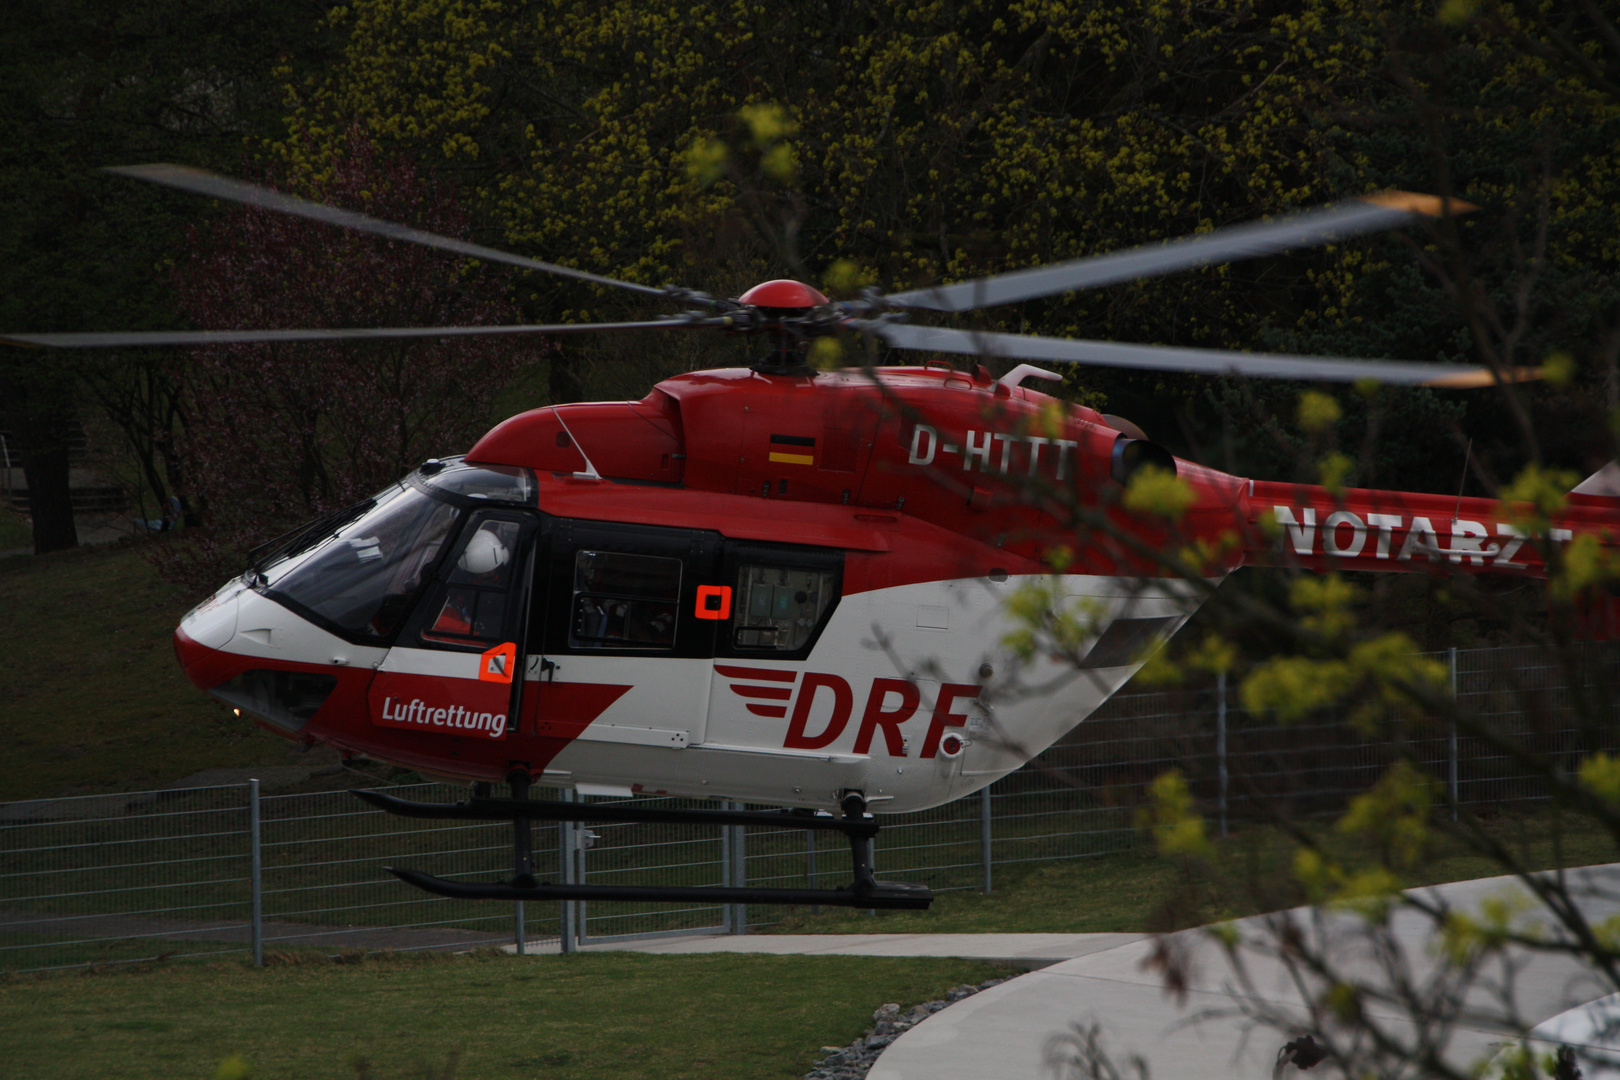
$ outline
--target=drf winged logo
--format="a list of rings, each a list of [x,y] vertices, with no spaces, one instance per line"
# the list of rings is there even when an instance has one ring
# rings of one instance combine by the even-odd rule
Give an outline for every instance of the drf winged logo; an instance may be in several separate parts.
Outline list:
[[[841,676],[824,673],[716,664],[716,672],[731,680],[729,689],[745,700],[748,711],[758,717],[789,720],[783,747],[790,749],[821,749],[831,746],[844,734],[854,716],[855,694],[849,682]],[[915,720],[928,719],[913,726],[923,734],[918,758],[956,757],[969,743],[950,729],[966,727],[970,715],[962,710],[980,696],[981,685],[944,683],[930,709],[924,702],[920,685],[908,679],[874,677],[865,699],[851,749],[854,754],[868,754],[881,733],[882,745],[891,758],[909,757],[910,736],[901,729]]]

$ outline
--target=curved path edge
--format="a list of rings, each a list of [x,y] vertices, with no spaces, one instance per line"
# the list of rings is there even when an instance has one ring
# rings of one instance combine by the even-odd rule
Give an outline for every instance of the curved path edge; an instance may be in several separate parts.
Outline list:
[[[887,1047],[867,1075],[867,1080],[1029,1080],[1055,1076],[1044,1062],[1049,1043],[1080,1026],[1099,1025],[1106,1049],[1121,1063],[1130,1055],[1140,1055],[1154,1080],[1268,1080],[1285,1035],[1272,1029],[1256,1028],[1235,1013],[1242,1000],[1233,988],[1231,968],[1216,943],[1200,928],[1169,936],[1192,957],[1187,994],[1180,1000],[1165,993],[1159,973],[1147,963],[1156,943],[1146,938],[1113,945],[1024,975],[968,998],[924,1020]],[[1529,1023],[1541,1022],[1611,991],[1573,959],[1537,955],[1525,958],[1518,985],[1518,1004]],[[1306,1015],[1304,1001],[1279,965],[1265,956],[1247,955],[1255,996],[1286,1014]],[[1620,863],[1568,872],[1580,888],[1587,916],[1602,918],[1620,909]],[[1506,876],[1437,886],[1421,892],[1459,908],[1476,910],[1482,900],[1522,886]],[[1499,1030],[1457,1028],[1450,1045],[1450,1055],[1461,1064],[1488,1056],[1505,1037]],[[1428,922],[1410,913],[1394,918],[1393,931],[1414,963],[1430,963]],[[1315,926],[1338,924],[1334,943],[1344,942],[1346,964],[1356,964],[1351,916],[1329,916],[1303,908],[1282,914]],[[1287,1066],[1283,1077],[1311,1077]],[[1254,924],[1273,915],[1239,921]]]

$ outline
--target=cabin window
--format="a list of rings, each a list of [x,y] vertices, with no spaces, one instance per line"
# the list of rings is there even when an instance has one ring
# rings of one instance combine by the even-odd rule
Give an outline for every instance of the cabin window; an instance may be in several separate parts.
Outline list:
[[[574,647],[660,649],[674,647],[682,568],[681,559],[590,550],[576,552],[570,643]]]
[[[739,570],[737,611],[734,615],[734,647],[739,650],[789,652],[800,650],[809,640],[834,597],[834,574],[829,571],[751,564],[745,564]]]

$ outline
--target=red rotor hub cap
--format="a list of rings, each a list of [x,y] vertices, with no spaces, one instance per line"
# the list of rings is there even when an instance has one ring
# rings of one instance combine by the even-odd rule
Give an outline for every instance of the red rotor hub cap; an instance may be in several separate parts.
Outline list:
[[[738,298],[740,303],[763,308],[786,309],[808,309],[827,304],[829,299],[816,289],[804,283],[789,279],[778,279],[756,285]]]

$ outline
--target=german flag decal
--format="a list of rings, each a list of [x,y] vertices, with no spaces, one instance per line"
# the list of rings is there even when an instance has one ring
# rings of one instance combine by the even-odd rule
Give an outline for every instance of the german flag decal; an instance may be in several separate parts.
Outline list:
[[[814,449],[816,441],[813,437],[772,434],[769,439],[772,447],[769,457],[770,462],[789,464],[813,466],[815,462]]]

